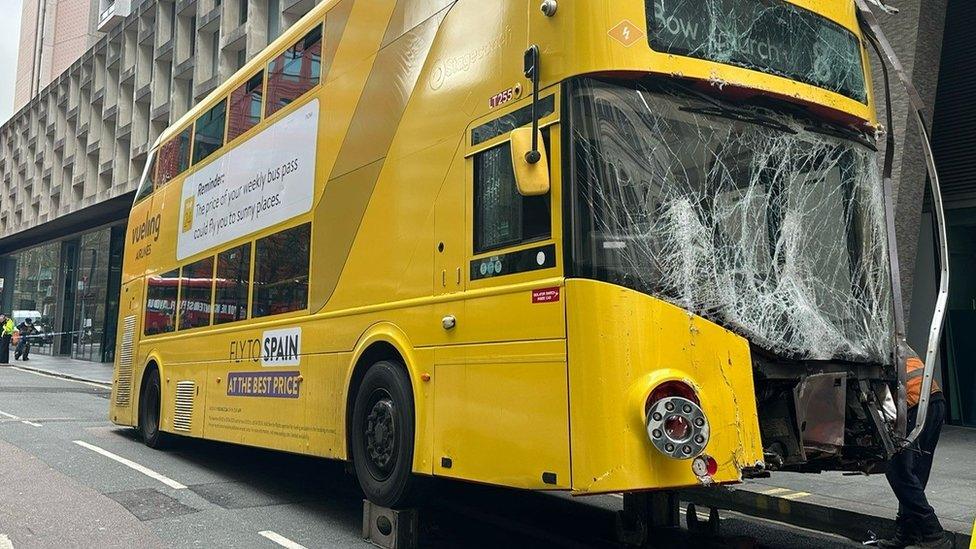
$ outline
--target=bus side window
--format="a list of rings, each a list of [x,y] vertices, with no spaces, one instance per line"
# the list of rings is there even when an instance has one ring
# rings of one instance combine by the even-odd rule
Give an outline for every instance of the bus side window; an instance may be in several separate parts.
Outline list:
[[[200,327],[209,326],[211,322],[211,301],[213,285],[213,279],[214,257],[211,256],[183,267],[180,282],[180,307],[179,328],[182,330]]]
[[[194,165],[207,158],[221,147],[224,142],[224,136],[226,113],[226,98],[195,120],[194,144],[192,156]]]
[[[547,239],[551,234],[550,195],[525,197],[519,194],[516,184],[510,143],[507,142],[476,154],[474,160],[474,253],[478,254],[531,241]]]
[[[308,291],[310,224],[301,225],[258,240],[255,247],[254,293],[252,307],[252,317],[260,317],[307,309]]]
[[[154,189],[156,162],[156,155],[152,155],[149,166],[137,190],[134,203],[137,203],[151,195]]]
[[[312,30],[268,65],[268,93],[265,116],[270,116],[291,103],[319,83],[321,70],[322,26],[319,25]]]
[[[159,187],[164,185],[189,168],[190,138],[191,140],[192,127],[187,127],[176,136],[172,138],[160,147],[158,155],[158,174],[157,178]]]
[[[247,301],[249,294],[249,282],[251,251],[251,243],[246,244],[223,252],[217,256],[216,277],[216,290],[214,320],[214,324],[220,324],[247,319],[248,315]]]
[[[144,323],[144,332],[147,336],[175,331],[176,306],[178,287],[179,269],[165,273],[148,276],[147,302]]]
[[[261,71],[231,93],[230,98],[229,116],[227,141],[230,142],[258,124],[261,119],[262,91],[264,76],[265,72]]]

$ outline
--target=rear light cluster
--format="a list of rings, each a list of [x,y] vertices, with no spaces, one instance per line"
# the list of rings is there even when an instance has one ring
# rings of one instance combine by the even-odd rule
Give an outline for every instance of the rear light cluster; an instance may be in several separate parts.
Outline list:
[[[709,424],[701,407],[699,398],[693,389],[688,384],[678,381],[668,381],[655,388],[648,398],[645,405],[647,433],[652,443],[658,451],[671,458],[684,460],[696,458],[702,454],[709,440]],[[709,470],[718,466],[708,466]]]

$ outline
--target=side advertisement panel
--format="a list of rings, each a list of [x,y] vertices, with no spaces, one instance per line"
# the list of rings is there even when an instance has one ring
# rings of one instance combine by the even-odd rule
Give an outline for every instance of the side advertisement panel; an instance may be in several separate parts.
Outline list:
[[[319,104],[316,98],[187,178],[183,183],[179,234],[177,246],[177,259],[181,260],[267,228],[310,211],[313,202]]]

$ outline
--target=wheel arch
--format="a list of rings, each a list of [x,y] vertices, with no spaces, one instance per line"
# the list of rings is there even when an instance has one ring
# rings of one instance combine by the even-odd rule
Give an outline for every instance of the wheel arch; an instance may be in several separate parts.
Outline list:
[[[414,417],[415,425],[413,471],[418,472],[433,473],[429,458],[431,445],[426,427],[428,411],[422,405],[427,396],[425,385],[417,366],[418,362],[413,347],[405,333],[393,324],[387,323],[380,323],[372,326],[363,334],[353,351],[351,363],[344,385],[345,389],[342,411],[344,458],[351,462],[351,423],[356,392],[368,368],[377,362],[384,360],[394,361],[402,365],[409,379],[414,402]]]
[[[135,396],[136,409],[134,425],[139,428],[142,417],[142,407],[143,405],[142,398],[149,371],[155,369],[159,374],[161,385],[161,392],[164,378],[162,362],[157,353],[154,351],[149,353],[145,360],[139,377],[138,388],[138,392]],[[161,405],[165,405],[165,399],[162,399],[161,393]]]

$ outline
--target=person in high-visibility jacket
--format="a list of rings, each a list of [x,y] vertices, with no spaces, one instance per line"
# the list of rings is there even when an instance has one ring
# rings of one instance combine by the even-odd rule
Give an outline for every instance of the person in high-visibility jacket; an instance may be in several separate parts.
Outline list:
[[[0,313],[0,364],[9,364],[9,353],[11,340],[16,329],[15,322],[4,314]]]
[[[889,463],[886,477],[899,503],[899,508],[896,523],[896,534],[893,539],[879,541],[878,546],[888,549],[915,548],[934,548],[951,547],[951,541],[946,535],[933,507],[928,502],[925,492],[932,466],[934,454],[946,415],[946,401],[940,388],[933,378],[928,410],[923,430],[913,446],[905,449],[894,456]],[[913,430],[916,424],[924,371],[924,364],[914,350],[904,344],[903,353],[906,358],[907,381],[906,385],[908,412],[908,431]]]

